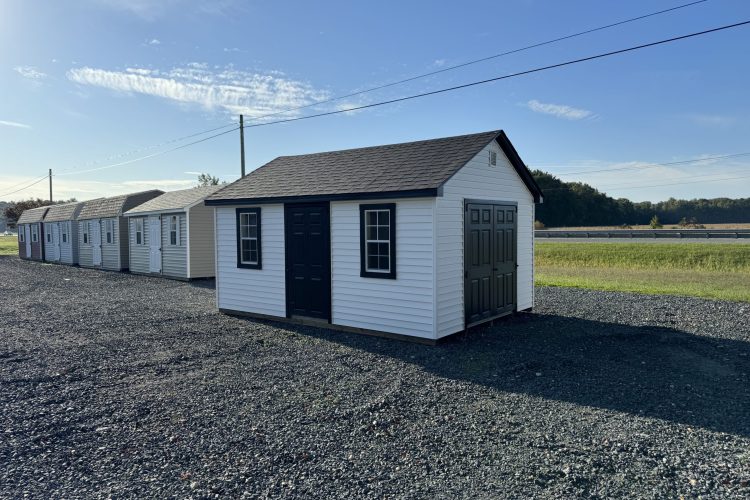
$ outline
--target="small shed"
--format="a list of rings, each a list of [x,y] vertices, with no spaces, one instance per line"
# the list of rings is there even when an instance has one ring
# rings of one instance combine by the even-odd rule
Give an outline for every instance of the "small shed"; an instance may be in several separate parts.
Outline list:
[[[79,266],[118,271],[128,270],[129,262],[129,249],[127,220],[123,214],[128,210],[162,194],[162,190],[150,190],[142,192],[92,200],[85,203],[78,216],[79,262]]]
[[[533,228],[535,205],[543,200],[541,191],[503,130],[468,135],[324,153],[279,157],[208,197],[205,204],[216,207],[217,306],[222,312],[319,324],[364,333],[406,337],[430,343],[470,327],[518,311],[532,308],[534,301]]]
[[[205,198],[218,190],[222,186],[205,186],[165,193],[125,212],[129,222],[129,271],[135,273],[155,275],[184,280],[215,277],[214,227],[213,209],[204,205]]]
[[[59,204],[50,206],[44,218],[44,234],[45,244],[44,261],[73,265],[78,264],[78,229],[77,218],[84,204],[80,202],[75,203]]]
[[[45,206],[32,209],[25,210],[18,219],[17,224],[19,251],[20,258],[24,259],[42,261],[44,258],[43,219],[49,207]]]

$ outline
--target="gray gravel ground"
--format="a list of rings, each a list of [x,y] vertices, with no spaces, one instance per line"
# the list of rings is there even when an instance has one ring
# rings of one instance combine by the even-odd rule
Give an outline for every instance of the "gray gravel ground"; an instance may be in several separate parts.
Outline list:
[[[8,497],[280,497],[615,497],[750,497],[750,304],[550,288],[537,289],[537,308],[436,347],[228,317],[215,312],[210,283],[191,284],[0,258],[0,497]]]

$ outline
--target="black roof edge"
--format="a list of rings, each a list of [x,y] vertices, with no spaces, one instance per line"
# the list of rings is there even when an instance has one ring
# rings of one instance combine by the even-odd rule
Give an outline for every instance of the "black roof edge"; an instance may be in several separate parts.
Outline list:
[[[204,200],[205,206],[218,206],[280,203],[342,201],[357,200],[391,199],[402,198],[435,197],[439,195],[439,188],[427,188],[423,189],[400,191],[344,193],[338,194],[270,197],[264,198],[226,199]]]
[[[501,130],[495,139],[498,143],[531,193],[533,194],[535,203],[542,203],[543,197],[543,192],[534,179],[530,171],[520,157],[515,148],[503,130]]]

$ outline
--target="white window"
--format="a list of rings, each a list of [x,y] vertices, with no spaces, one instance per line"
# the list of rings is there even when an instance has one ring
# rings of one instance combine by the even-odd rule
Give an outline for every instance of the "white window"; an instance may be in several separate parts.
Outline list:
[[[260,232],[260,208],[237,208],[237,219],[238,267],[256,269],[261,269]]]
[[[18,236],[18,241],[23,243],[24,241],[25,243],[25,227],[23,226],[17,226]]]
[[[113,243],[114,239],[114,225],[112,220],[106,220],[105,225],[106,243],[110,244]]]
[[[86,221],[82,223],[82,234],[83,244],[84,244],[88,245],[90,242],[89,238],[90,222]]]
[[[61,237],[62,243],[67,243],[68,239],[68,234],[69,222],[64,222],[60,224]]]
[[[35,224],[31,226],[31,232],[32,242],[38,242],[39,238],[38,230],[38,226]]]
[[[145,245],[144,236],[144,218],[137,218],[134,220],[135,226],[135,241],[136,245]]]
[[[51,226],[49,227],[45,227],[46,231],[45,230],[46,236],[46,241],[49,245],[52,241],[52,231]]]
[[[176,246],[180,245],[180,232],[179,230],[180,216],[174,215],[169,217],[169,245]]]
[[[381,204],[377,205],[360,205],[361,245],[361,276],[368,277],[395,279],[395,204]]]
[[[494,151],[490,151],[489,154],[489,162],[491,166],[495,166],[497,163],[497,153]]]

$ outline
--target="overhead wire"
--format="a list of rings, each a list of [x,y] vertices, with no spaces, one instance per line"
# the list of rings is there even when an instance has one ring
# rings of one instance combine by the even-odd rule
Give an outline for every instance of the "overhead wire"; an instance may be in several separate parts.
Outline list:
[[[586,170],[570,172],[563,172],[555,174],[556,175],[564,176],[581,174],[600,173],[604,173],[628,170],[637,170],[651,168],[661,166],[671,166],[710,161],[740,157],[749,156],[750,152],[745,153],[741,153],[717,156],[699,158],[695,159],[661,163],[651,163],[631,166],[627,167],[609,168],[594,170]],[[535,164],[534,168],[549,168],[553,167],[552,165],[545,167],[541,167]]]
[[[3,197],[11,195],[24,190],[35,185],[44,180],[48,179],[49,175],[44,175],[44,176],[17,190],[1,194],[0,193],[0,197]]]

